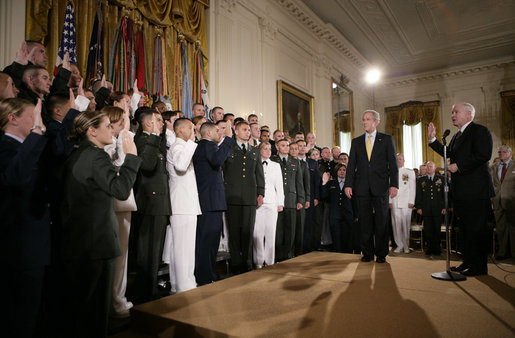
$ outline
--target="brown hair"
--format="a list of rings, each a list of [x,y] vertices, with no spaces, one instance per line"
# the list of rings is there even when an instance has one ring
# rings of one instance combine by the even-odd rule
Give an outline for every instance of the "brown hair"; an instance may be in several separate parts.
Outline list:
[[[117,102],[118,102],[122,101],[124,96],[129,96],[127,93],[119,91],[113,91],[110,95],[107,101],[109,105],[114,105],[115,100]]]
[[[29,107],[34,106],[34,104],[27,100],[18,98],[9,98],[0,100],[0,129],[4,131],[8,122],[8,118],[9,114],[13,114],[16,116],[20,116],[25,109]]]
[[[105,107],[101,109],[101,112],[105,114],[109,119],[111,124],[112,123],[116,123],[122,119],[124,114],[124,110],[118,107],[112,106],[105,106]]]
[[[89,127],[99,128],[101,122],[104,117],[108,117],[104,113],[97,111],[84,111],[78,115],[75,119],[73,128],[68,137],[69,140],[73,142],[79,142],[87,138],[87,132]]]

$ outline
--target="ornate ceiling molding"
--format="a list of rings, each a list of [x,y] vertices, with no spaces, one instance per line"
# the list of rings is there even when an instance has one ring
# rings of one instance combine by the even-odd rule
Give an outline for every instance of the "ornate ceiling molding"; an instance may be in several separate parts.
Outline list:
[[[275,23],[271,20],[265,17],[259,17],[259,25],[265,37],[271,40],[275,40],[276,34],[278,30],[278,28]]]
[[[387,82],[382,85],[383,88],[389,88],[406,86],[428,81],[432,81],[450,78],[477,73],[503,68],[509,65],[515,65],[515,61],[511,60],[512,61],[503,61],[486,65],[473,66],[436,73],[427,73],[419,74],[413,77],[406,77],[399,79],[393,79]]]
[[[331,45],[343,53],[344,56],[355,66],[359,69],[363,69],[368,63],[364,58],[352,45],[352,44],[343,37],[331,24],[327,24],[323,22],[306,6],[302,2],[295,0],[275,0],[285,9],[299,22],[320,39],[327,41]]]

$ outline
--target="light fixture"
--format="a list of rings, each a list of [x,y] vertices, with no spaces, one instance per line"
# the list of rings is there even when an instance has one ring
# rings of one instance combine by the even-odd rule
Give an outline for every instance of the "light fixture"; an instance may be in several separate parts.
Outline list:
[[[366,75],[365,79],[368,84],[374,84],[378,82],[380,80],[381,76],[381,72],[376,68],[369,70]]]

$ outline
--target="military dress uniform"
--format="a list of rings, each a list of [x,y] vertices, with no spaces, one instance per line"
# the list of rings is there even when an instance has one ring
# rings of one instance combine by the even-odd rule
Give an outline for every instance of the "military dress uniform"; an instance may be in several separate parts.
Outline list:
[[[252,252],[253,230],[255,222],[257,199],[259,195],[265,196],[265,186],[263,168],[259,151],[257,148],[251,146],[247,143],[236,142],[232,147],[226,160],[223,166],[224,181],[227,204],[227,210],[226,215],[228,228],[229,242],[229,247],[231,258],[231,270],[235,273],[244,272],[252,269]]]
[[[297,214],[296,221],[294,251],[295,256],[301,255],[304,251],[304,232],[306,216],[306,208],[301,208],[303,209],[297,210]],[[300,165],[301,171],[302,180],[304,188],[305,201],[309,203],[311,194],[310,189],[310,171],[307,162],[302,160],[298,159]]]
[[[422,176],[417,181],[417,185],[415,205],[415,209],[422,209],[422,214],[424,227],[423,231],[428,247],[425,254],[431,254],[440,255],[440,236],[442,221],[442,211],[444,208],[444,177],[435,173],[432,179],[430,176]]]
[[[279,213],[277,222],[276,235],[276,261],[281,261],[294,257],[295,230],[296,222],[296,211],[297,203],[305,204],[305,193],[300,164],[298,160],[288,156],[282,158],[278,155],[275,155],[270,158],[281,165],[284,195],[284,207],[283,212]]]

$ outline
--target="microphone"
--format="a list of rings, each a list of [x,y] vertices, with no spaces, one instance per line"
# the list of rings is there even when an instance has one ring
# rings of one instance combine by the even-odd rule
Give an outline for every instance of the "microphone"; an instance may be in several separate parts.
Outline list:
[[[443,134],[442,138],[444,139],[450,134],[450,130],[448,129],[446,129]]]

